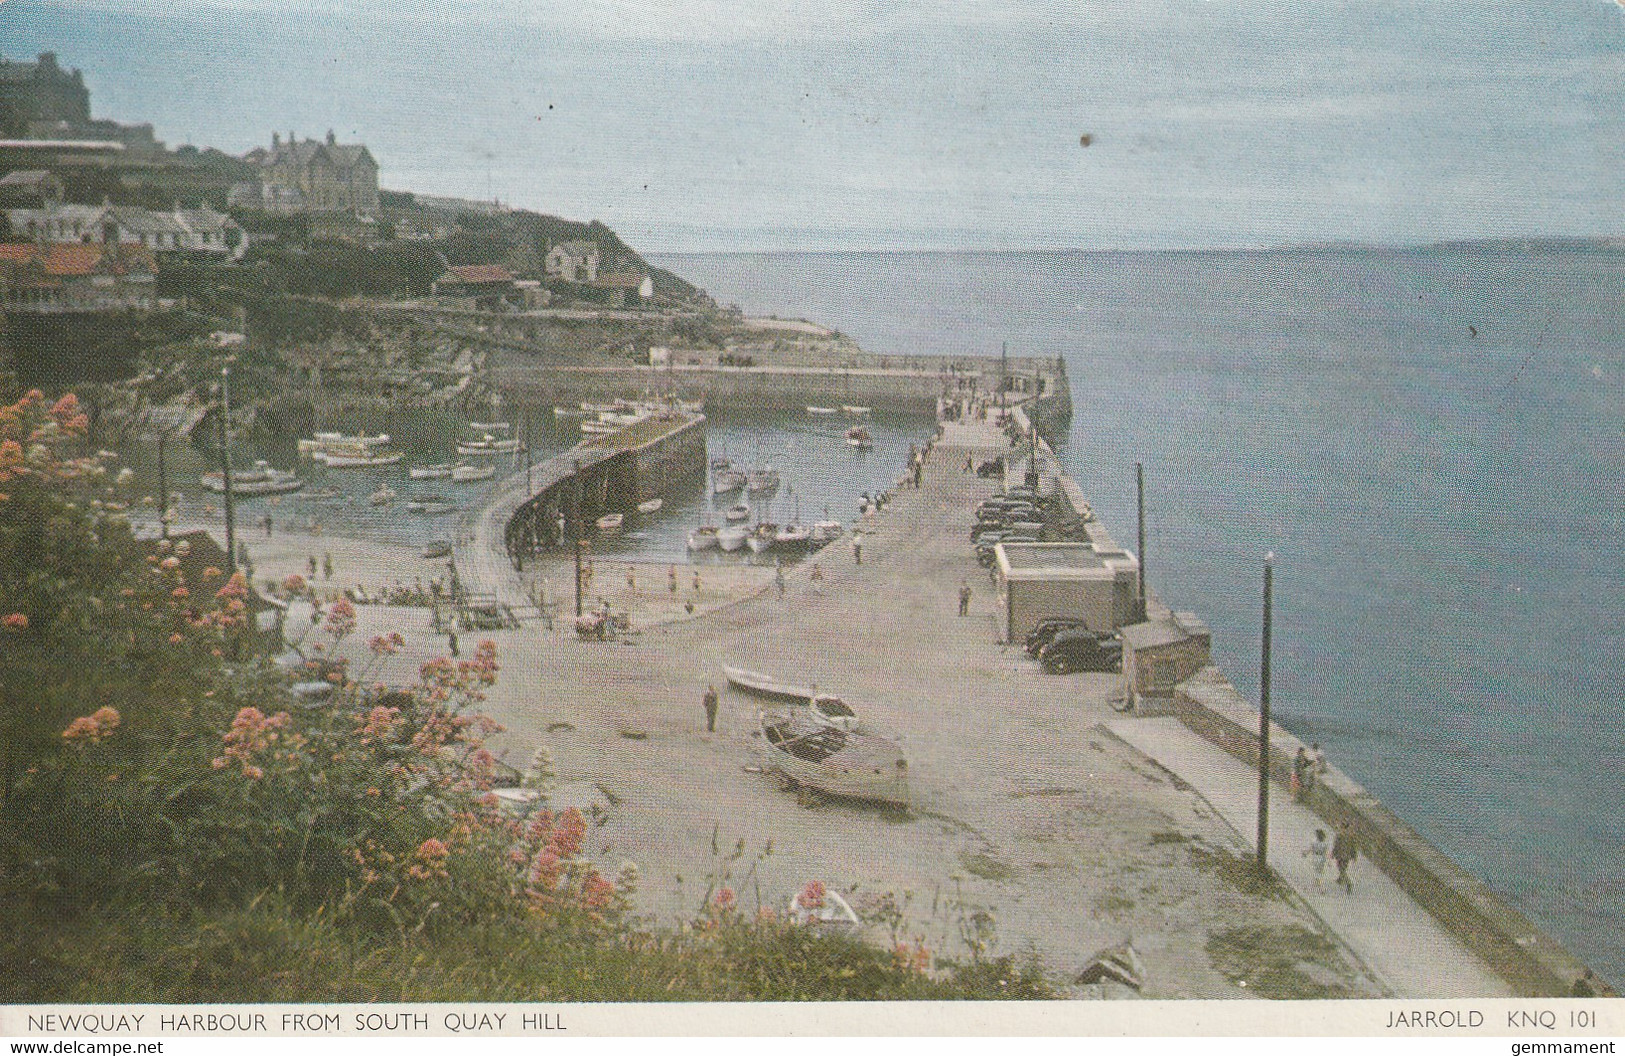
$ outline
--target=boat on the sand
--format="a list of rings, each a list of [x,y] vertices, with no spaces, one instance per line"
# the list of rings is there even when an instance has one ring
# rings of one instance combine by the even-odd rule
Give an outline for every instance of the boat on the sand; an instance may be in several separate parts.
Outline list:
[[[717,544],[724,552],[734,552],[745,546],[749,533],[749,528],[742,524],[731,524],[718,530],[716,536]]]
[[[744,503],[738,503],[728,508],[724,513],[725,520],[731,524],[741,523],[748,520],[750,515],[750,507]]]
[[[898,745],[873,735],[831,727],[814,721],[801,708],[787,712],[759,714],[760,732],[769,759],[763,769],[779,774],[790,787],[805,787],[832,796],[891,805],[907,806],[907,761]]]
[[[859,720],[853,708],[839,697],[818,692],[815,686],[804,686],[781,682],[766,674],[725,664],[722,670],[729,684],[745,693],[780,704],[808,708],[807,716],[818,724],[851,732],[859,732]]]
[[[688,549],[692,551],[699,551],[717,547],[718,528],[713,525],[702,525],[689,532],[687,543]]]

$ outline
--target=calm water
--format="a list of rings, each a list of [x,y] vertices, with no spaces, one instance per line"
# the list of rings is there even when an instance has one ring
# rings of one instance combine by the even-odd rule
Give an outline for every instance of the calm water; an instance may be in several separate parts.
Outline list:
[[[1174,607],[1195,609],[1213,625],[1217,659],[1242,692],[1255,699],[1262,555],[1278,554],[1273,707],[1285,727],[1325,744],[1331,757],[1431,840],[1613,980],[1625,980],[1625,716],[1619,688],[1625,684],[1625,318],[1625,253],[1579,250],[1472,249],[1201,254],[859,254],[670,256],[659,261],[747,311],[805,316],[842,329],[874,351],[997,355],[1001,340],[1015,353],[1066,356],[1077,412],[1062,457],[1120,540],[1134,539],[1133,465],[1144,461],[1148,477],[1148,569],[1154,590]]]

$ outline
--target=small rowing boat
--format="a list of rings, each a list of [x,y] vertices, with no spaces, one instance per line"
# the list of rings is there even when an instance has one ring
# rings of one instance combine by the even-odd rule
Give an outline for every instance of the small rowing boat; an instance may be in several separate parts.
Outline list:
[[[453,467],[451,463],[439,463],[425,466],[411,467],[408,471],[409,478],[416,480],[450,478]]]
[[[815,686],[804,686],[780,682],[770,676],[755,671],[724,665],[723,672],[729,684],[743,692],[775,703],[807,708],[807,716],[816,724],[852,732],[859,731],[859,721],[853,708],[839,697],[818,692]]]
[[[640,515],[649,515],[659,511],[663,505],[663,499],[659,498],[654,498],[638,504],[637,511]]]
[[[489,464],[478,466],[467,464],[459,464],[451,470],[450,477],[453,482],[465,483],[491,479],[495,474],[495,467]]]
[[[834,407],[807,405],[806,410],[810,415],[823,417],[837,415],[838,409]]]
[[[599,517],[595,523],[597,529],[600,534],[607,535],[619,534],[623,526],[624,516],[618,513],[611,513]]]

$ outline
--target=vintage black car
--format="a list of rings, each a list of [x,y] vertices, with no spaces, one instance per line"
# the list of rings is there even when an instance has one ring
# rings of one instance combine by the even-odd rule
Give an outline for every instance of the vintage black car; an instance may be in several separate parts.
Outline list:
[[[1036,658],[1044,647],[1048,645],[1058,634],[1067,631],[1087,628],[1086,621],[1075,617],[1052,617],[1040,621],[1028,635],[1025,642],[1026,650],[1029,656]]]
[[[1114,637],[1102,638],[1095,632],[1084,629],[1062,632],[1040,651],[1039,660],[1047,674],[1064,674],[1081,671],[1100,672],[1112,672],[1120,669],[1122,660],[1122,644]]]

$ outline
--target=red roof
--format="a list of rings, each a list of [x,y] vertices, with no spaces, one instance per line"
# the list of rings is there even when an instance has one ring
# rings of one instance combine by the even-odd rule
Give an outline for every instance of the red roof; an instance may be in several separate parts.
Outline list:
[[[511,282],[515,277],[506,267],[499,265],[467,265],[450,267],[447,274],[458,281],[469,284]]]
[[[0,247],[0,261],[22,264],[37,263],[45,275],[56,277],[84,276],[103,270],[118,274],[141,272],[156,273],[156,262],[151,252],[138,243],[126,243],[119,246],[115,257],[102,267],[108,248],[99,243],[2,243]]]

